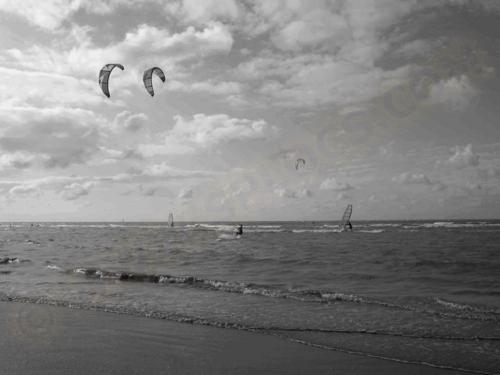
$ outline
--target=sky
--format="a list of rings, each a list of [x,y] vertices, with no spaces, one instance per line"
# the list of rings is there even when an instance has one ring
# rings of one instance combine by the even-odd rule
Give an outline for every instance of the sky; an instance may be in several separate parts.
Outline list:
[[[172,211],[176,220],[193,221],[224,220],[338,220],[348,203],[353,203],[353,219],[407,219],[500,218],[500,2],[493,0],[239,0],[22,0],[0,0],[0,221],[164,221]],[[153,77],[154,97],[149,96],[142,82],[143,70],[156,66],[165,71],[165,84]],[[107,63],[121,63],[125,70],[113,69],[109,79],[110,98],[105,97],[98,84],[99,71]],[[298,157],[306,161],[295,169]]]

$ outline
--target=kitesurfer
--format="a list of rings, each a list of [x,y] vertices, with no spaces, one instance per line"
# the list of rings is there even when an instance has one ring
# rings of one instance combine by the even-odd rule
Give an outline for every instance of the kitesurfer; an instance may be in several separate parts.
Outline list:
[[[236,236],[237,235],[240,235],[240,237],[243,233],[243,226],[240,224],[239,224],[235,231]]]

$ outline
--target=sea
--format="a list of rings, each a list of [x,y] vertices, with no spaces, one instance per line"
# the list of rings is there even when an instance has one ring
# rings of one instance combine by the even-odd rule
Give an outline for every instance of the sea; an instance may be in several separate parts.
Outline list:
[[[243,236],[232,234],[236,223],[178,223],[172,228],[165,223],[0,223],[0,300],[12,303],[33,303],[55,305],[68,308],[97,310],[229,329],[249,331],[259,334],[277,336],[297,344],[386,360],[449,369],[456,373],[494,374],[500,372],[500,220],[428,220],[424,221],[375,221],[353,222],[353,232],[340,232],[335,222],[243,222]],[[56,319],[48,313],[34,316],[7,316],[8,323],[20,336],[25,330],[39,327],[36,332],[23,333],[44,335],[49,330],[59,328]]]

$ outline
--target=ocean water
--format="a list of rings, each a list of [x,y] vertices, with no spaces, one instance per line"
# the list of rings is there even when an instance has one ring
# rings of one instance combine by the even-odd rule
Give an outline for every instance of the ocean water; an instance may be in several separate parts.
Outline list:
[[[354,222],[354,232],[339,233],[334,222],[244,222],[244,235],[236,238],[232,233],[234,223],[180,223],[173,229],[161,223],[46,223],[34,226],[29,223],[0,224],[0,300],[52,304],[74,308],[91,309],[233,329],[251,330],[259,334],[275,335],[301,344],[390,360],[451,369],[455,372],[490,374],[500,372],[500,221],[407,221],[403,222]],[[40,335],[51,329],[57,329],[57,322],[49,314],[42,316],[7,317],[10,326],[20,335],[29,327],[38,326]]]

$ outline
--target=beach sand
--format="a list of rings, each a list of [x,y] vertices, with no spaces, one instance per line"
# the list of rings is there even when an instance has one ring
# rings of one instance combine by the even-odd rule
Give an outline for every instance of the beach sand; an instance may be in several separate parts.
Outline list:
[[[404,364],[310,347],[285,340],[279,337],[234,330],[209,327],[95,311],[80,310],[55,306],[7,302],[0,302],[0,328],[2,332],[0,342],[0,375],[60,374],[200,374],[364,374],[368,375],[387,374],[452,374],[455,372],[418,365]]]

